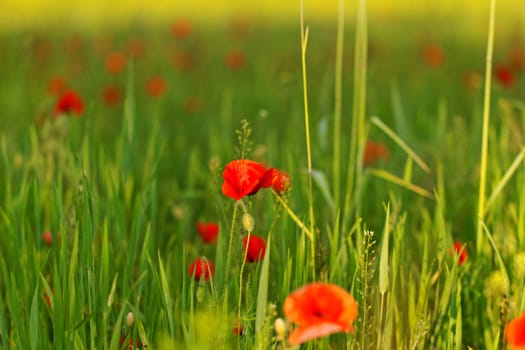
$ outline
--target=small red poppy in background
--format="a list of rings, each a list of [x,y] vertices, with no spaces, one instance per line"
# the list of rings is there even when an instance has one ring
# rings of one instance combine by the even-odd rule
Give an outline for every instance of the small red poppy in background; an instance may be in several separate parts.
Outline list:
[[[185,112],[192,114],[196,114],[202,111],[203,106],[203,102],[201,98],[197,96],[189,96],[184,98],[183,104],[183,108]]]
[[[53,240],[52,233],[49,231],[47,231],[42,234],[42,239],[47,245],[51,245]]]
[[[126,55],[130,58],[134,59],[138,59],[143,57],[146,53],[146,45],[145,41],[141,39],[135,38],[136,39],[131,39],[126,43],[125,50]]]
[[[64,47],[65,50],[68,54],[73,55],[81,54],[84,50],[85,43],[83,37],[77,34],[71,34],[65,38],[63,43]]]
[[[175,21],[172,26],[171,28],[171,32],[174,37],[178,39],[182,39],[186,38],[190,36],[192,32],[192,26],[191,22],[187,19],[180,19],[176,21]]]
[[[234,334],[240,336],[242,336],[243,332],[243,328],[242,324],[238,321],[237,320],[234,324],[233,331]]]
[[[371,165],[379,160],[388,160],[390,156],[390,153],[387,147],[381,142],[367,141],[363,157],[363,164],[365,167]]]
[[[454,245],[454,251],[456,255],[458,258],[458,265],[460,266],[466,261],[468,257],[465,247],[462,243],[458,242],[455,242]]]
[[[54,96],[58,96],[68,89],[68,85],[65,79],[61,76],[55,76],[50,79],[47,83],[46,90],[50,95]]]
[[[55,115],[69,114],[79,116],[84,112],[84,103],[78,93],[72,90],[67,90],[69,91],[64,92],[57,101],[55,105]]]
[[[510,51],[508,55],[508,59],[511,67],[514,70],[518,72],[523,70],[524,68],[525,70],[525,47],[515,47],[510,50]]]
[[[444,52],[441,47],[435,44],[429,44],[424,46],[422,52],[424,60],[429,66],[438,67],[444,64],[445,60],[445,56]]]
[[[129,339],[129,345],[127,348],[128,350],[132,350],[141,348],[143,347],[142,343],[138,340],[134,342],[133,338],[131,336]],[[126,343],[126,341],[127,337],[123,336],[121,336],[119,343],[121,350]]]
[[[283,193],[289,189],[291,182],[290,176],[287,172],[274,168],[270,168],[266,170],[262,180],[261,181],[261,187],[270,187],[279,194]]]
[[[462,73],[461,79],[462,78],[463,85],[468,89],[474,91],[479,89],[482,85],[482,78],[481,74],[475,71],[467,70]]]
[[[169,60],[173,66],[177,69],[181,71],[188,71],[192,69],[196,64],[196,60],[195,56],[191,53],[187,51],[183,50],[178,50],[174,53],[169,53]]]
[[[515,78],[514,74],[510,68],[508,66],[504,65],[495,66],[494,73],[498,82],[502,87],[507,88],[512,88],[515,84]]]
[[[283,308],[286,318],[293,322],[298,324],[298,328],[291,332],[288,339],[289,345],[295,345],[303,343],[307,341],[339,332],[349,332],[353,331],[353,325],[358,313],[358,305],[354,298],[345,290],[337,285],[325,283],[311,283],[291,293],[285,300]]]
[[[121,102],[122,98],[122,92],[120,88],[116,86],[112,85],[105,87],[102,92],[102,99],[105,105],[109,106],[113,106],[118,104]]]
[[[120,73],[125,69],[126,63],[126,56],[124,53],[120,52],[112,52],[106,57],[105,66],[107,71],[112,74],[116,74]]]
[[[263,165],[251,160],[242,159],[240,160],[233,160],[227,164],[223,173],[223,177],[224,181],[222,185],[222,190],[223,194],[236,200],[240,200],[246,196],[254,194],[258,191],[261,186],[261,180],[265,173],[265,169]]]
[[[51,289],[51,294],[46,293],[45,296],[45,301],[47,305],[51,308],[52,308],[52,298],[54,298],[54,289]]]
[[[242,242],[243,251],[246,255],[246,262],[256,262],[262,260],[264,257],[266,249],[266,244],[263,238],[255,235],[251,235],[243,237]]]
[[[505,337],[508,343],[512,347],[510,348],[514,350],[525,349],[525,311],[522,314],[507,324],[505,331]]]
[[[214,275],[215,269],[213,263],[204,257],[199,257],[192,262],[189,266],[188,270],[190,277],[193,277],[197,281],[201,279],[208,280]]]
[[[167,81],[163,78],[159,76],[157,76],[149,79],[146,83],[146,91],[149,96],[153,98],[158,98],[162,96],[167,90],[168,85]]]
[[[225,63],[227,67],[231,69],[232,71],[236,71],[241,69],[243,68],[245,64],[246,58],[243,52],[237,50],[233,50],[227,54]]]
[[[203,222],[198,221],[196,224],[196,228],[198,232],[199,235],[203,241],[203,242],[207,244],[212,243],[216,243],[217,241],[218,236],[219,232],[219,227],[218,223],[210,222],[205,223]]]

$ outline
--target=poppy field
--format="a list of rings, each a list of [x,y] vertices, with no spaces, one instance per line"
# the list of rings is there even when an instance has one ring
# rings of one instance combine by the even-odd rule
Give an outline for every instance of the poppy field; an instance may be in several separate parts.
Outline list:
[[[418,16],[383,15],[367,9],[366,1],[337,1],[334,17],[317,17],[298,1],[296,16],[272,21],[262,17],[234,15],[211,20],[185,14],[155,24],[138,21],[112,27],[81,28],[54,26],[0,31],[0,349],[421,349],[525,349],[525,13],[517,9],[498,12],[495,0],[476,5],[476,16],[437,13]]]

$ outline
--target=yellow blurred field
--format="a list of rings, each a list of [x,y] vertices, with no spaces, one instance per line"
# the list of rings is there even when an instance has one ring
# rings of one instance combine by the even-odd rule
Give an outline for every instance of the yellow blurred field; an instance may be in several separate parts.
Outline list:
[[[60,0],[3,0],[0,16],[0,30],[7,30],[54,25],[76,25],[89,28],[97,27],[102,24],[118,25],[133,21],[161,24],[178,16],[183,16],[201,20],[213,21],[234,16],[245,16],[252,18],[285,21],[294,21],[298,20],[299,1],[265,0],[246,1],[236,0],[202,0],[184,1],[158,0],[154,2],[142,0],[116,0],[109,2],[105,0],[82,0],[71,2]],[[423,18],[438,15],[448,15],[462,17],[471,22],[473,18],[486,19],[490,2],[477,0],[442,0],[438,1],[422,0],[378,0],[367,3],[371,16],[419,16]],[[305,0],[305,16],[314,19],[329,19],[334,17],[338,10],[338,0]],[[497,16],[505,21],[525,16],[525,7],[522,0],[508,0],[497,3]],[[356,1],[345,1],[345,11],[350,17],[355,11]]]

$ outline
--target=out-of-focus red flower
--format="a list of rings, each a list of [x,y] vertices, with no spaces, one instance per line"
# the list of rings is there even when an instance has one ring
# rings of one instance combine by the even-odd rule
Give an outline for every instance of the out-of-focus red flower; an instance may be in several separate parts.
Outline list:
[[[111,52],[106,58],[105,64],[106,68],[107,71],[112,74],[116,74],[120,73],[125,69],[126,63],[126,56],[124,53],[120,52]]]
[[[205,223],[199,221],[196,223],[196,227],[199,235],[203,241],[203,242],[207,244],[212,243],[216,243],[217,241],[218,236],[219,232],[219,227],[218,223],[210,222]]]
[[[246,196],[254,194],[258,191],[261,186],[261,180],[265,173],[265,169],[263,165],[251,160],[242,159],[240,160],[233,160],[227,164],[223,173],[223,177],[224,181],[222,185],[222,190],[223,194],[236,200],[240,200]]]
[[[435,44],[428,44],[423,47],[423,51],[422,52],[425,63],[429,65],[434,67],[438,67],[444,64],[445,60],[445,56],[444,52],[441,47]]]
[[[496,66],[494,72],[497,80],[500,85],[505,88],[510,88],[514,87],[515,83],[515,78],[514,74],[510,68],[508,66],[504,65],[498,65],[500,66]]]
[[[40,63],[46,61],[51,57],[52,51],[52,47],[51,43],[48,39],[43,37],[35,36],[31,41],[31,48],[32,56],[36,61]]]
[[[52,233],[49,231],[47,231],[43,233],[42,236],[43,241],[48,245],[51,245],[52,243],[53,238],[52,237]]]
[[[78,93],[72,90],[68,90],[62,94],[56,103],[55,108],[55,113],[57,116],[63,114],[69,114],[79,116],[84,112],[84,103]]]
[[[167,90],[168,85],[167,81],[163,78],[159,76],[157,76],[149,79],[146,83],[146,91],[149,96],[153,98],[158,98],[162,96]]]
[[[101,56],[106,56],[112,50],[114,45],[112,36],[106,34],[102,34],[95,38],[93,42],[93,48],[96,53]]]
[[[46,293],[45,296],[45,300],[47,305],[51,308],[52,308],[52,298],[54,298],[54,291],[55,290],[51,289],[51,294]]]
[[[525,67],[525,47],[513,47],[510,51],[508,57],[509,62],[512,69],[517,72],[522,71]]]
[[[262,260],[264,257],[266,249],[266,244],[263,238],[255,235],[251,235],[243,237],[242,241],[243,251],[246,255],[246,262],[256,262]]]
[[[233,50],[227,54],[225,63],[227,67],[234,71],[235,71],[239,70],[243,68],[245,64],[246,58],[243,52],[237,50]]]
[[[390,153],[387,147],[381,142],[367,141],[363,157],[363,164],[365,167],[371,165],[377,161],[382,159],[383,160],[388,160],[390,156]]]
[[[458,259],[458,265],[460,266],[466,261],[468,257],[465,247],[462,243],[459,242],[455,242],[454,245],[454,251]]]
[[[236,17],[231,21],[230,30],[231,36],[236,39],[240,39],[244,38],[248,35],[249,31],[250,21],[246,18],[240,17]]]
[[[146,45],[145,41],[141,39],[136,38],[134,39],[130,39],[126,44],[125,53],[126,51],[127,56],[133,59],[138,59],[143,57],[146,53]]]
[[[349,332],[353,331],[353,325],[358,313],[358,305],[354,298],[342,288],[336,285],[324,283],[310,283],[290,294],[286,299],[284,303],[284,314],[290,321],[298,324],[298,328],[291,332],[288,339],[289,345],[295,345],[303,343],[309,340],[327,336],[334,333],[341,332]]]
[[[49,94],[53,96],[58,96],[68,89],[68,85],[65,79],[61,76],[55,76],[50,79],[47,83],[46,89]]]
[[[202,110],[203,106],[203,102],[201,98],[197,96],[189,96],[184,99],[183,104],[183,108],[185,112],[192,114],[196,114],[200,112]]]
[[[120,88],[116,86],[112,85],[105,87],[102,92],[102,98],[104,103],[108,106],[113,106],[118,104],[121,102],[123,94]]]
[[[72,34],[67,36],[64,40],[64,48],[67,53],[71,55],[76,55],[82,53],[84,50],[84,38],[81,36],[77,34]]]
[[[188,270],[190,277],[194,278],[197,281],[201,279],[208,280],[213,276],[215,272],[215,268],[212,262],[207,259],[203,257],[199,257],[192,262],[189,266]]]
[[[522,314],[507,324],[505,331],[505,336],[509,345],[510,345],[512,350],[521,350],[525,349],[525,311]]]
[[[187,51],[178,49],[175,53],[171,53],[169,58],[171,62],[175,68],[181,71],[188,71],[192,69],[195,65],[196,64],[196,60],[195,56],[191,53]]]
[[[180,19],[176,21],[175,21],[172,26],[171,28],[171,32],[174,37],[178,39],[182,39],[186,38],[190,36],[192,32],[192,26],[191,22],[187,19]]]
[[[142,343],[138,340],[134,342],[133,338],[131,337],[129,337],[129,345],[126,349],[131,350],[143,348],[143,347]],[[121,336],[119,344],[121,349],[126,343],[127,345],[126,341],[127,337],[123,336]]]
[[[243,328],[242,324],[238,321],[237,320],[234,324],[233,331],[234,334],[240,336],[243,334]]]
[[[482,77],[480,73],[473,71],[467,70],[462,73],[462,80],[463,84],[467,89],[472,90],[474,91],[479,89],[482,85]]]

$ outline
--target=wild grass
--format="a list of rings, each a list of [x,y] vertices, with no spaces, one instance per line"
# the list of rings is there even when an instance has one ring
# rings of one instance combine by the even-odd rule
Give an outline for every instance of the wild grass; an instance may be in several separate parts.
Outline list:
[[[512,32],[501,25],[492,1],[488,43],[483,38],[473,42],[444,26],[432,30],[431,40],[413,33],[421,24],[417,20],[403,19],[400,36],[382,27],[377,18],[368,17],[366,0],[353,4],[340,0],[339,9],[354,7],[356,18],[340,16],[337,23],[308,22],[308,13],[304,13],[293,27],[257,23],[242,37],[227,38],[226,30],[196,26],[193,36],[178,42],[174,49],[198,54],[198,64],[189,71],[173,68],[162,59],[174,39],[140,27],[134,31],[150,45],[146,58],[130,63],[121,76],[103,74],[103,59],[87,48],[68,56],[57,47],[67,36],[57,32],[48,37],[55,52],[42,63],[28,53],[42,37],[19,33],[1,37],[0,94],[1,120],[0,153],[0,344],[2,349],[120,349],[130,345],[159,349],[285,349],[286,341],[274,329],[275,319],[283,317],[282,305],[288,293],[314,280],[334,283],[349,291],[358,300],[359,312],[353,332],[310,341],[301,349],[505,349],[504,326],[525,308],[525,133],[524,74],[518,72],[512,89],[491,82],[491,63],[504,61]],[[222,171],[228,161],[241,158],[253,159],[289,172],[293,185],[285,195],[266,190],[236,202],[221,193]],[[46,78],[69,69],[72,62],[82,62],[84,69],[67,79],[86,99],[86,111],[81,118],[52,116],[53,100],[43,92]],[[267,248],[263,261],[247,264],[240,237],[254,234],[266,238]],[[202,255],[216,265],[212,280],[194,280],[187,271],[191,261]],[[110,109],[99,102],[99,88],[111,82],[124,87],[123,103]],[[144,94],[143,82],[155,73],[169,80],[169,92],[155,100]],[[204,245],[194,227],[198,219],[220,223],[217,245]],[[433,67],[425,63],[419,51],[429,43],[439,42],[446,55],[445,63]],[[367,140],[381,141],[391,155],[370,165],[363,164]],[[234,72],[223,66],[223,53],[240,46],[248,61],[242,69]],[[466,70],[480,78],[485,71],[485,90],[461,82]],[[460,266],[453,243],[460,242],[469,258]],[[201,108],[185,109],[188,96],[201,100]],[[114,38],[122,46],[131,33],[119,33]],[[48,245],[41,235],[49,230],[53,241]],[[85,46],[98,38],[86,36]],[[242,325],[242,336],[233,330]],[[483,59],[488,44],[487,66]]]

